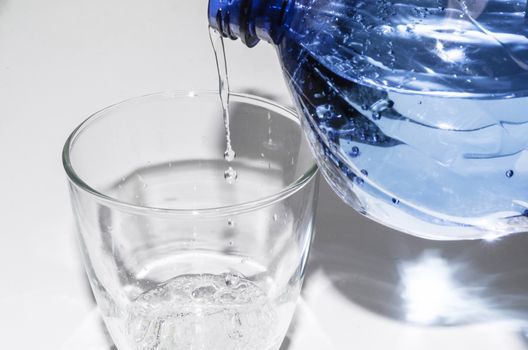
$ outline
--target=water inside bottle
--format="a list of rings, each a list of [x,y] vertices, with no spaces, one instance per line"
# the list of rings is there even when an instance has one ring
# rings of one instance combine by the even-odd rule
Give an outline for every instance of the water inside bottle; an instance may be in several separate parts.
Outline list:
[[[474,238],[522,231],[528,224],[528,138],[528,116],[525,111],[528,104],[528,54],[523,3],[511,1],[470,2],[466,1],[449,2],[449,6],[440,6],[440,1],[421,2],[408,0],[360,2],[344,1],[325,1],[312,6],[296,16],[279,47],[284,69],[299,110],[303,115],[323,173],[340,196],[359,211],[384,224],[413,234],[430,238]]]

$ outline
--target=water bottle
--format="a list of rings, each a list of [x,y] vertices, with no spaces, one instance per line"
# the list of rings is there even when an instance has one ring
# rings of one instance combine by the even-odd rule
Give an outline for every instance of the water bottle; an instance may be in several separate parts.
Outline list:
[[[491,0],[209,0],[209,23],[225,37],[240,40],[250,48],[263,40],[276,46],[283,71],[313,150],[325,178],[340,197],[359,212],[383,224],[411,234],[434,239],[456,239],[495,238],[499,236],[528,230],[528,20],[526,16],[526,1]]]

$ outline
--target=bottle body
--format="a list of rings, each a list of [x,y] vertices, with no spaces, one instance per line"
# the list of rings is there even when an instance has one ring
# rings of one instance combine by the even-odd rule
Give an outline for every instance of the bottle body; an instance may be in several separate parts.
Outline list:
[[[323,174],[340,197],[360,212],[384,224],[418,236],[440,239],[465,239],[499,235],[528,230],[528,46],[524,13],[526,4],[512,1],[473,2],[426,0],[392,0],[362,1],[296,0],[287,14],[286,28],[275,41],[286,78]]]

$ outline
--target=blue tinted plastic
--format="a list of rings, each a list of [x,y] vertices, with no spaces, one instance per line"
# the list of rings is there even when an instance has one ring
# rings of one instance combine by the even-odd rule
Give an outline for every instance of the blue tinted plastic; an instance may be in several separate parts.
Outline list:
[[[251,3],[246,29],[242,30],[233,25],[234,36],[250,32],[252,46],[259,38],[276,44],[284,73],[325,177],[340,196],[360,212],[397,229],[430,238],[475,238],[528,230],[528,22],[525,17],[526,3],[510,0],[455,1],[437,0],[304,0],[288,1],[284,11],[277,11],[279,1],[233,1],[231,5]],[[223,2],[211,0],[215,12]]]
[[[225,37],[233,39],[240,38],[247,46],[251,47],[257,44],[260,39],[273,43],[278,44],[288,26],[289,12],[293,4],[294,0],[210,0],[208,13],[210,25],[216,29]]]

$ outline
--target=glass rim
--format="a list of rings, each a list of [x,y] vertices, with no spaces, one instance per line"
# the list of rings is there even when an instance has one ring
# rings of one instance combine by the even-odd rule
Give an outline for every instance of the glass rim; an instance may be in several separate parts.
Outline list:
[[[205,208],[168,208],[139,205],[122,201],[100,192],[89,185],[76,173],[71,161],[71,150],[76,140],[84,130],[94,122],[103,117],[105,112],[125,104],[152,97],[179,98],[193,98],[203,96],[219,96],[218,91],[206,90],[189,91],[180,90],[178,91],[152,93],[126,99],[104,108],[92,114],[77,126],[68,137],[63,147],[62,154],[62,160],[63,166],[70,182],[83,191],[89,194],[98,200],[114,206],[120,207],[128,211],[139,213],[178,215],[212,215],[219,216],[252,211],[281,201],[289,197],[307,185],[318,173],[318,167],[314,158],[313,164],[299,177],[272,194],[260,197],[256,199],[224,206]],[[238,98],[244,101],[249,101],[254,105],[259,105],[268,109],[273,110],[299,124],[302,133],[301,120],[293,109],[286,107],[268,99],[249,94],[231,92],[230,97]]]

